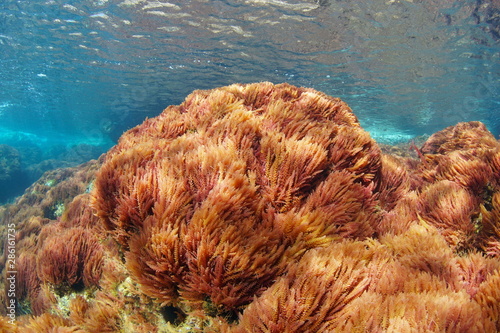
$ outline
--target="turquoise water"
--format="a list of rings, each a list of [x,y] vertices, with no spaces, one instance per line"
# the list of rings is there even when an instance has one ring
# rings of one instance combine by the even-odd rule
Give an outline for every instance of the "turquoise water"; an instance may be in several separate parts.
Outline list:
[[[122,132],[161,112],[167,105],[180,103],[193,89],[207,89],[238,82],[272,81],[311,87],[341,98],[351,106],[365,129],[380,142],[395,143],[433,132],[461,121],[480,120],[496,135],[500,134],[499,106],[500,102],[500,5],[498,1],[402,0],[345,1],[315,0],[153,1],[149,0],[41,1],[2,0],[0,7],[0,183],[0,202],[6,202],[19,194],[44,171],[52,168],[75,165],[99,156],[113,145]],[[14,158],[19,162],[8,168]]]

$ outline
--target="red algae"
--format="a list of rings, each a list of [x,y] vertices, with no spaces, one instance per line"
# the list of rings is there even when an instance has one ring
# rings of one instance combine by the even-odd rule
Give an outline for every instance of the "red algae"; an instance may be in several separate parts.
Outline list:
[[[500,330],[500,144],[480,122],[460,123],[430,136],[413,154],[379,146],[360,126],[356,116],[344,102],[311,89],[264,82],[192,92],[181,105],[168,107],[163,113],[126,132],[104,157],[76,168],[47,173],[14,204],[0,209],[1,231],[6,234],[15,225],[17,282],[15,319],[2,307],[0,330],[30,332],[52,331],[71,332],[148,332],[171,331],[232,332],[496,332]],[[0,264],[5,277],[8,273],[9,253],[4,250]],[[0,298],[7,306],[12,298],[7,292]]]

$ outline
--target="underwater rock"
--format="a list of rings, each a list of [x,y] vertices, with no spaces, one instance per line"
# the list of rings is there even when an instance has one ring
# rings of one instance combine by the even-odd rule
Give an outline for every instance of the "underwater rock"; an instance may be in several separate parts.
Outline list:
[[[94,205],[98,215],[124,249],[128,268],[145,293],[163,304],[194,308],[213,307],[216,313],[234,313],[270,285],[283,272],[290,258],[299,258],[307,249],[325,244],[335,239],[372,237],[378,219],[371,184],[376,183],[380,164],[380,151],[367,132],[361,129],[355,116],[345,103],[313,90],[282,84],[261,83],[245,85],[234,85],[208,91],[195,91],[181,105],[168,107],[159,117],[149,120],[124,134],[117,145],[109,152],[95,182]]]
[[[2,190],[0,193],[0,204],[8,200],[11,196],[23,191],[21,190],[29,184],[21,183],[20,184],[19,179],[24,179],[21,164],[21,156],[18,150],[8,145],[0,144],[0,187]]]
[[[4,144],[0,144],[0,181],[4,181],[13,178],[14,175],[19,172],[21,168],[20,157],[18,151],[14,148]]]
[[[500,144],[480,122],[461,123],[430,136],[419,148],[412,144],[416,158],[398,148],[381,150],[360,125],[346,103],[311,89],[265,82],[192,92],[181,105],[168,107],[162,114],[126,132],[104,157],[76,168],[48,172],[12,205],[0,208],[0,232],[7,233],[7,226],[15,223],[18,279],[16,320],[11,322],[4,307],[0,327],[21,331],[124,332],[194,331],[209,332],[497,332],[500,328]],[[8,260],[4,236],[0,266],[5,277]],[[2,294],[1,301],[8,305],[9,294]]]

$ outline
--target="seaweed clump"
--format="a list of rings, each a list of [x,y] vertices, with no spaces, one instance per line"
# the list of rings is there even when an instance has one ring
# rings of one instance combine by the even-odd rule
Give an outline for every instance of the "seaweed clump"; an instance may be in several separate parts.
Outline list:
[[[307,250],[340,239],[360,239],[372,236],[379,218],[371,188],[377,180],[381,154],[374,141],[360,127],[355,116],[344,102],[309,89],[263,83],[251,85],[234,85],[210,91],[196,91],[182,105],[168,107],[163,114],[124,134],[117,145],[109,152],[95,182],[94,205],[98,215],[124,249],[128,269],[145,293],[163,304],[202,309],[208,303],[222,314],[233,313],[249,303],[283,273],[291,260],[296,260]]]

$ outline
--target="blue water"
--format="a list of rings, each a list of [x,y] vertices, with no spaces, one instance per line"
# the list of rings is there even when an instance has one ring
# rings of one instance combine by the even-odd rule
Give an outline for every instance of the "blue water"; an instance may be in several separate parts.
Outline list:
[[[184,0],[169,1],[131,0],[27,1],[2,0],[0,10],[0,144],[17,149],[20,168],[2,181],[2,164],[0,155],[0,202],[11,200],[47,169],[78,164],[97,157],[111,147],[123,131],[159,114],[167,105],[180,103],[193,89],[206,89],[238,82],[272,81],[311,87],[341,98],[351,106],[365,128],[380,142],[395,143],[433,132],[461,121],[480,120],[496,135],[500,134],[500,48],[499,44],[500,6],[498,1],[404,0],[343,1],[339,0]]]

